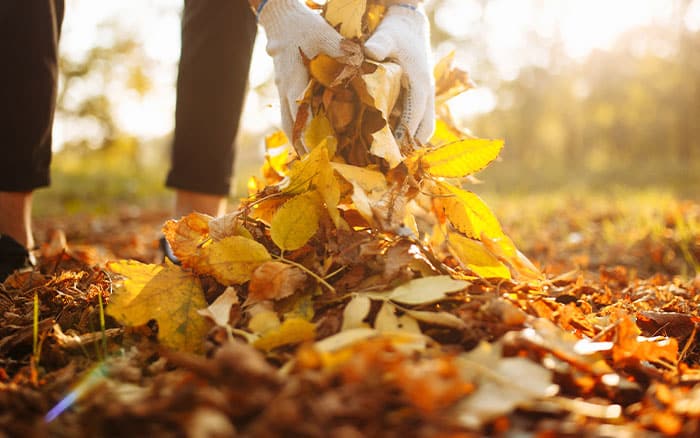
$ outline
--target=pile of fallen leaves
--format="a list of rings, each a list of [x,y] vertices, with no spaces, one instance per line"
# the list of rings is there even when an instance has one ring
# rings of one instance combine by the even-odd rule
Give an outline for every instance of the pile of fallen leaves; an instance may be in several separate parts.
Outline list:
[[[84,263],[87,258],[60,245],[46,246],[38,270],[13,274],[0,288],[0,427],[7,435],[112,436],[155,434],[159,436],[479,436],[517,431],[618,436],[646,431],[694,436],[700,433],[700,351],[696,343],[700,283],[657,276],[641,281],[622,268],[603,269],[595,283],[576,271],[547,278],[517,250],[485,203],[461,184],[498,157],[503,142],[468,137],[452,124],[444,101],[471,86],[466,75],[445,59],[435,69],[439,124],[429,146],[392,136],[402,121],[394,109],[402,94],[399,67],[363,60],[359,44],[381,17],[382,7],[363,0],[331,0],[325,16],[349,38],[346,59],[332,59],[323,55],[307,60],[312,79],[304,95],[292,140],[278,133],[270,137],[262,179],[251,180],[251,195],[231,214],[216,219],[197,213],[165,223],[163,231],[182,265],[121,260],[98,268]],[[339,12],[350,4],[368,8],[365,15],[347,15]]]

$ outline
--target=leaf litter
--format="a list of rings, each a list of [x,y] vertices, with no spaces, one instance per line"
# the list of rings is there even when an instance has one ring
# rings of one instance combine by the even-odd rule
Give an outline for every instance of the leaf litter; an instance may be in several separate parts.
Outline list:
[[[602,266],[597,279],[582,270],[546,275],[519,251],[487,204],[463,183],[498,157],[503,141],[476,138],[457,129],[444,102],[472,86],[467,74],[451,67],[450,56],[436,65],[438,130],[427,146],[393,138],[402,90],[397,67],[363,60],[354,47],[375,27],[384,7],[369,1],[365,15],[343,13],[354,1],[330,0],[324,12],[347,36],[348,57],[338,60],[322,56],[308,60],[311,77],[290,142],[280,132],[270,136],[262,177],[250,181],[251,194],[234,212],[218,219],[195,213],[166,223],[163,231],[183,266],[127,260],[96,264],[88,251],[69,249],[60,235],[42,250],[38,268],[14,274],[0,286],[0,433],[10,436],[121,436],[129,434],[168,436],[478,436],[524,432],[545,435],[629,436],[633,434],[697,436],[700,431],[700,352],[697,335],[700,280],[659,274],[644,279],[623,266]],[[667,248],[697,264],[699,236],[691,246]],[[684,209],[684,218],[698,223],[700,207]]]

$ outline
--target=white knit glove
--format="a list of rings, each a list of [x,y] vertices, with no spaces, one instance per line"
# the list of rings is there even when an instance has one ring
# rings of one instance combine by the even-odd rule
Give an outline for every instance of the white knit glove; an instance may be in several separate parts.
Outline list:
[[[381,23],[365,44],[365,54],[376,61],[393,60],[401,66],[408,81],[409,89],[404,101],[402,117],[395,133],[396,138],[401,140],[407,130],[411,135],[422,143],[426,143],[433,134],[435,122],[434,117],[434,81],[430,65],[431,53],[429,38],[429,23],[422,10],[400,5],[389,6]]]
[[[318,14],[312,11],[297,0],[268,0],[259,15],[259,22],[265,30],[268,39],[267,52],[273,59],[276,83],[280,98],[282,127],[290,140],[292,140],[292,131],[299,106],[297,102],[301,97],[309,81],[308,72],[302,61],[300,50],[308,57],[312,58],[321,53],[337,58],[344,54],[340,47],[343,37]]]

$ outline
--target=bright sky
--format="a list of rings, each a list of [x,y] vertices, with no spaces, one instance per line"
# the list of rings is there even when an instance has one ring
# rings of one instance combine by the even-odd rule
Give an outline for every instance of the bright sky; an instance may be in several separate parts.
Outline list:
[[[499,69],[500,76],[507,79],[515,78],[520,67],[529,64],[547,64],[546,53],[528,44],[528,35],[535,31],[543,40],[561,34],[567,55],[582,60],[593,50],[610,48],[621,34],[634,27],[666,22],[673,18],[675,0],[488,0],[484,11],[478,0],[445,0],[445,6],[436,12],[437,25],[457,38],[468,38],[481,43]],[[88,83],[76,87],[76,93],[101,90],[115,103],[118,124],[125,130],[145,138],[163,136],[173,129],[176,68],[179,52],[179,14],[183,2],[179,0],[122,0],[118,2],[97,2],[93,0],[71,0],[68,5],[60,49],[72,59],[81,59],[94,45],[108,45],[115,35],[100,24],[115,19],[122,30],[130,32],[141,44],[146,58],[152,60],[147,65],[147,73],[154,83],[153,91],[143,98],[118,86]],[[271,130],[280,120],[273,86],[260,93],[249,93],[242,128],[251,132],[260,133]],[[456,117],[464,117],[490,111],[496,105],[497,97],[489,89],[478,89],[455,99],[451,107]],[[254,54],[250,85],[255,88],[266,82],[272,75],[272,64],[264,49],[264,35],[261,31]],[[436,57],[456,47],[459,64],[469,70],[478,78],[479,59],[474,59],[476,51],[456,44],[436,48]],[[81,136],[90,131],[89,126],[76,126],[58,118],[56,122],[55,135],[57,145],[74,136]],[[683,18],[687,29],[700,31],[700,0],[694,0],[690,12]],[[483,16],[482,27],[474,25]]]

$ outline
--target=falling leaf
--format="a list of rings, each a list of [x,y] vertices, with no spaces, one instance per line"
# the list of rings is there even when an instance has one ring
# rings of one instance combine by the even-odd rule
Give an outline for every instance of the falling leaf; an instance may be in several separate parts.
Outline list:
[[[236,291],[233,287],[229,287],[210,305],[204,309],[198,310],[199,314],[212,320],[216,324],[220,326],[224,326],[228,325],[232,307],[240,302]]]
[[[346,38],[358,38],[363,35],[362,28],[362,19],[366,9],[367,4],[367,0],[329,0],[326,6],[324,17],[334,27],[340,26],[339,31],[342,36]]]
[[[257,267],[271,259],[270,255],[265,247],[254,240],[240,236],[231,236],[205,246],[200,251],[200,256],[193,267],[196,272],[205,275],[211,275],[220,283],[226,286],[245,283],[250,279],[253,272]]]
[[[511,275],[509,269],[490,252],[484,246],[481,242],[473,240],[456,233],[450,233],[447,240],[451,253],[459,260],[463,263],[465,267],[479,276],[485,278],[501,278],[510,279]]]
[[[252,277],[248,286],[248,296],[246,301],[246,305],[265,300],[278,300],[292,295],[303,288],[307,280],[307,275],[300,269],[296,267],[285,263],[274,261],[268,261],[257,267],[253,272]]]
[[[448,294],[462,290],[469,286],[469,282],[453,279],[449,276],[434,276],[414,279],[397,287],[390,292],[386,297],[391,300],[399,303],[415,305],[420,304],[428,304],[440,301],[446,298]]]
[[[285,345],[294,344],[306,341],[313,340],[316,334],[315,329],[315,324],[300,318],[291,318],[286,320],[278,327],[263,333],[262,336],[253,343],[255,347],[262,350],[269,351],[275,348]]]
[[[143,325],[153,318],[158,322],[158,339],[166,346],[183,351],[198,352],[202,349],[202,342],[209,328],[207,321],[198,314],[198,310],[205,309],[207,305],[199,279],[191,273],[171,264],[165,266],[151,265],[133,261],[110,262],[107,267],[114,272],[124,276],[123,288],[118,290],[112,297],[106,312],[122,324],[133,326]]]
[[[343,312],[343,319],[341,329],[343,331],[358,328],[368,327],[368,324],[363,321],[368,316],[371,305],[371,301],[366,295],[355,295],[347,304]]]
[[[458,141],[441,146],[422,155],[421,160],[422,166],[426,172],[433,176],[449,178],[457,178],[464,177],[481,170],[498,157],[504,144],[503,140],[494,140],[473,138]]]
[[[313,192],[309,192],[297,196],[289,200],[280,208],[272,219],[270,231],[271,237],[277,246],[284,251],[295,250],[305,245],[317,232],[319,225],[319,214],[320,204],[317,193]]]

